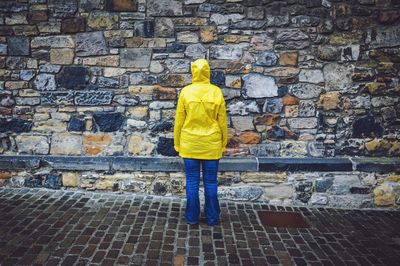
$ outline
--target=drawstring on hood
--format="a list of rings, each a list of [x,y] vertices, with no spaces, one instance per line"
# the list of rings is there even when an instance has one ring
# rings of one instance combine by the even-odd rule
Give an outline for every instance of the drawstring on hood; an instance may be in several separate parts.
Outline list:
[[[192,78],[192,83],[210,83],[210,67],[206,59],[198,59],[191,64]]]

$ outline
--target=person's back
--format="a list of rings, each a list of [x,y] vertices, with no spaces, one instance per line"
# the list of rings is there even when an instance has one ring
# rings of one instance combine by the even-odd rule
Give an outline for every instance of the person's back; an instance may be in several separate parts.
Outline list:
[[[226,110],[225,103],[222,92],[218,87],[210,83],[210,69],[207,61],[203,59],[198,59],[192,65],[192,84],[183,88],[180,94],[177,107],[174,128],[174,146],[184,160],[186,176],[186,190],[187,204],[185,214],[186,221],[190,224],[195,224],[199,222],[200,206],[199,197],[200,165],[202,165],[203,173],[205,200],[205,211],[207,218],[207,224],[214,225],[219,222],[220,211],[217,192],[217,173],[219,160],[225,150],[227,142],[227,133]]]

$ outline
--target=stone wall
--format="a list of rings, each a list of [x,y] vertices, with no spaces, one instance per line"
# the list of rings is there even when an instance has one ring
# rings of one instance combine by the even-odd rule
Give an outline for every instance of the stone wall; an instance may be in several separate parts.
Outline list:
[[[190,62],[197,58],[207,58],[212,68],[212,82],[222,88],[227,102],[230,130],[228,155],[288,157],[313,157],[351,155],[380,156],[400,156],[399,126],[400,5],[396,0],[289,0],[283,1],[261,0],[71,0],[22,0],[0,2],[0,154],[70,155],[91,156],[97,155],[174,156],[172,134],[175,105],[180,88],[191,82]]]

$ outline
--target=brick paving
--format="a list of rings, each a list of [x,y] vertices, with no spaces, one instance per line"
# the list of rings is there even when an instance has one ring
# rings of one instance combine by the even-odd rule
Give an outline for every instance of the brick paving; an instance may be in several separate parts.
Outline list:
[[[320,208],[279,207],[261,203],[251,203],[221,202],[222,220],[220,225],[212,227],[206,225],[203,220],[200,225],[190,226],[186,224],[182,216],[185,203],[184,199],[133,194],[117,194],[109,192],[93,192],[34,189],[12,189],[0,188],[0,265],[187,265],[399,265],[400,253],[400,211],[364,210],[347,210]],[[263,228],[257,214],[258,210],[269,210],[299,212],[309,221],[310,228]]]

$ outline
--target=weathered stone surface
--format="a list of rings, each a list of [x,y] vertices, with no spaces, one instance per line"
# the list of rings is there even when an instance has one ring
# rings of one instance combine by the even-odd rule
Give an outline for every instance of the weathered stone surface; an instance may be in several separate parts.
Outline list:
[[[369,137],[378,137],[382,136],[384,129],[380,123],[376,122],[374,117],[372,116],[365,116],[354,121],[352,129],[353,129],[353,133],[352,136],[356,138],[358,137],[362,138]]]
[[[94,128],[94,132],[111,132],[118,131],[123,127],[125,120],[125,119],[121,113],[94,113],[93,116]]]
[[[161,17],[163,18],[157,18],[155,22],[155,36],[160,37],[172,37],[174,34],[174,24],[171,18],[167,18]]]
[[[333,176],[322,176],[324,177],[317,178],[315,181],[315,191],[319,193],[322,192],[326,192],[332,187],[334,179]]]
[[[280,154],[280,144],[278,143],[268,143],[266,144],[258,144],[260,145],[250,147],[250,154],[257,156],[276,157],[278,157]]]
[[[314,83],[316,84],[324,82],[324,75],[322,71],[318,69],[302,69],[299,74],[299,81],[302,82]]]
[[[85,131],[86,127],[86,123],[85,119],[80,118],[76,116],[72,116],[69,121],[68,123],[67,130],[70,131],[81,132]]]
[[[166,156],[176,156],[179,154],[175,151],[174,146],[174,142],[172,138],[160,137],[159,138],[156,149],[157,151],[157,153]]]
[[[323,87],[312,84],[304,83],[298,83],[289,86],[289,92],[294,96],[300,99],[309,99],[318,97],[322,91]]]
[[[215,23],[217,25],[225,25],[229,23],[229,22],[233,22],[234,23],[239,21],[243,19],[244,16],[240,14],[212,14],[210,18],[210,21]]]
[[[311,204],[312,205],[327,205],[328,203],[328,196],[326,194],[322,193],[313,193],[309,201]]]
[[[294,52],[281,52],[279,56],[279,64],[285,66],[293,66],[297,64],[298,58],[298,53]]]
[[[244,76],[243,77],[244,84],[243,89],[243,96],[246,98],[258,98],[271,97],[278,96],[278,87],[276,86],[274,78],[267,76],[266,76],[259,74],[248,74]]]
[[[255,132],[242,132],[239,137],[241,143],[246,144],[257,144],[259,143],[261,139],[260,134],[259,134]]]
[[[242,52],[242,47],[238,45],[214,45],[210,47],[210,57],[214,59],[236,60],[238,60],[242,57],[243,51]]]
[[[60,0],[49,0],[48,3],[49,9],[53,12],[53,16],[58,17],[65,17],[74,15],[77,10],[78,6],[77,0],[66,1]]]
[[[232,115],[247,115],[250,113],[259,113],[260,111],[258,106],[256,102],[254,101],[251,102],[247,104],[247,103],[239,101],[240,102],[236,102],[227,106],[227,111]]]
[[[76,55],[79,56],[103,55],[107,54],[108,50],[106,44],[103,34],[99,31],[100,32],[94,32],[80,33],[76,34]]]
[[[20,135],[16,137],[16,142],[19,154],[44,154],[42,155],[48,154],[49,150],[49,144],[46,136],[38,136],[24,135]]]
[[[339,92],[326,92],[328,93],[324,94],[321,95],[319,100],[316,105],[317,105],[318,108],[322,108],[326,111],[333,110],[337,109],[339,106],[341,101]]]
[[[62,186],[62,181],[60,175],[52,173],[51,173],[46,176],[44,184],[44,187],[51,189],[60,189]]]
[[[116,95],[113,99],[113,101],[121,105],[126,106],[134,106],[138,105],[140,101],[139,97],[132,95],[126,95],[128,96],[122,95]]]
[[[147,68],[150,66],[151,53],[151,49],[141,48],[125,48],[127,49],[122,49],[120,53],[121,58],[120,59],[120,65],[123,67]]]
[[[262,188],[257,186],[242,186],[238,187],[220,187],[218,190],[218,197],[221,199],[239,201],[254,201],[258,199],[262,196],[264,192]]]
[[[277,64],[277,62],[278,58],[276,54],[272,52],[261,52],[257,54],[256,60],[256,64],[262,66],[273,66]]]
[[[91,12],[88,18],[87,23],[88,27],[89,27],[94,30],[109,30],[114,29],[117,27],[118,17],[117,15],[113,15],[109,13],[101,12]]]
[[[86,91],[82,92],[76,92],[75,95],[74,103],[77,105],[91,106],[111,104],[113,95],[113,93],[108,91]]]
[[[108,11],[123,12],[136,12],[137,10],[137,0],[106,0],[106,8]]]
[[[61,32],[64,33],[71,33],[84,32],[85,30],[85,26],[86,22],[84,18],[80,17],[76,17],[74,18],[68,18],[63,20],[61,26]]]
[[[206,53],[207,51],[205,47],[201,44],[200,43],[196,44],[188,45],[185,51],[185,55],[193,60],[195,60],[201,58],[205,58]]]
[[[150,16],[179,16],[183,14],[183,10],[182,3],[181,1],[171,0],[148,0],[147,3],[147,14]]]
[[[62,175],[62,185],[65,187],[77,187],[79,183],[79,180],[80,174],[75,172],[63,172]]]
[[[279,113],[282,111],[283,105],[282,98],[271,98],[266,100],[263,106],[263,112],[266,113]]]
[[[143,21],[139,21],[135,22],[134,27],[134,32],[135,36],[150,38],[150,37],[154,37],[155,33],[155,22],[152,20],[145,20]]]
[[[70,65],[73,63],[74,55],[74,51],[71,49],[66,48],[62,48],[60,49],[51,49],[50,52],[50,62],[53,64]]]
[[[317,118],[292,118],[288,119],[289,128],[296,129],[315,128],[316,128],[318,124]]]
[[[59,48],[73,48],[75,47],[75,43],[72,37],[70,36],[58,35],[60,36],[52,36],[38,37],[34,37],[31,42],[31,47],[34,48],[44,47]]]
[[[128,147],[128,151],[134,155],[150,155],[154,149],[155,145],[154,144],[144,140],[142,136],[137,135],[133,135],[129,137]]]
[[[56,90],[56,84],[55,80],[54,75],[50,74],[41,74],[37,75],[34,81],[34,86],[37,90],[44,91],[49,91]]]
[[[51,146],[50,153],[55,155],[59,154],[66,155],[80,155],[81,153],[82,140],[80,136],[67,133],[56,133],[52,135],[51,142]]]
[[[66,66],[63,69],[56,77],[57,86],[67,89],[80,89],[85,86],[88,83],[89,79],[89,73],[87,67]]]
[[[72,92],[45,92],[41,93],[41,104],[46,105],[73,105],[74,101],[74,93]]]
[[[377,187],[373,190],[374,197],[374,201],[377,206],[387,206],[394,205],[395,203],[395,194],[393,189],[394,188],[386,184],[384,184]]]
[[[43,181],[42,177],[38,176],[29,176],[27,177],[26,177],[24,182],[24,186],[33,188],[38,187],[42,187],[43,185]]]
[[[234,128],[240,131],[244,131],[249,130],[247,131],[252,131],[254,130],[253,119],[250,117],[232,116],[231,119],[232,119],[232,123]]]
[[[352,66],[341,65],[333,63],[325,65],[325,66],[323,70],[324,72],[325,82],[325,86],[326,90],[331,91],[335,90],[340,91],[345,91],[351,87],[352,82],[351,75],[353,70]]]
[[[8,53],[9,55],[16,56],[24,56],[29,55],[30,47],[29,42],[29,38],[25,37],[9,37],[8,39],[7,37]]]
[[[388,47],[393,47],[398,45],[398,40],[400,37],[400,29],[396,26],[390,26],[388,27],[380,28],[376,29],[376,32],[370,33],[372,35],[372,39],[370,44],[369,44],[371,48]]]
[[[167,59],[165,62],[165,66],[169,69],[171,73],[185,73],[189,72],[190,68],[190,61],[185,59]]]

